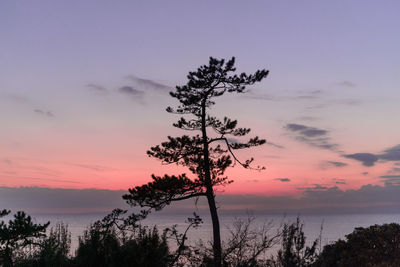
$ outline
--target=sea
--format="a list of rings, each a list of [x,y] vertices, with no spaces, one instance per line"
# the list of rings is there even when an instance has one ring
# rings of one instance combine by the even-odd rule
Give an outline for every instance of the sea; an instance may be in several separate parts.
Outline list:
[[[377,224],[394,223],[400,223],[400,214],[331,214],[327,215],[275,214],[258,214],[254,215],[247,213],[240,213],[236,214],[219,214],[222,239],[225,240],[229,239],[230,233],[234,228],[234,223],[241,220],[246,221],[250,218],[252,218],[251,228],[257,231],[262,228],[263,224],[269,227],[269,232],[272,236],[282,224],[295,222],[299,218],[303,225],[303,230],[305,234],[307,243],[310,244],[319,237],[321,237],[320,245],[324,245],[332,243],[340,239],[344,239],[346,235],[350,233],[357,227],[366,227]],[[59,222],[67,224],[72,237],[71,248],[71,254],[74,254],[78,245],[79,236],[82,236],[85,229],[92,223],[103,218],[107,213],[92,213],[90,214],[32,214],[32,217],[36,223],[51,222],[50,227]],[[187,226],[187,219],[191,215],[177,214],[156,213],[151,215],[142,223],[150,227],[156,226],[161,230],[176,224],[178,231],[184,231]],[[189,230],[188,235],[188,241],[193,244],[201,239],[204,243],[212,240],[212,224],[208,214],[201,215],[203,222],[198,228]],[[172,244],[169,246],[173,249],[176,245]],[[276,247],[271,250],[275,252],[278,248]]]

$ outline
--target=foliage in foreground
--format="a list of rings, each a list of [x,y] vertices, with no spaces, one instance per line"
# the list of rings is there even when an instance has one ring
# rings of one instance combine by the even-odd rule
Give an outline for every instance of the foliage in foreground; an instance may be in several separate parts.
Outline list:
[[[150,229],[144,228],[138,229],[134,236],[128,237],[120,237],[117,233],[116,229],[112,228],[104,228],[98,221],[88,228],[80,239],[76,257],[74,261],[76,266],[98,267],[105,266],[113,267],[124,266],[167,266],[171,259],[165,234],[160,235],[156,228]]]
[[[20,261],[29,256],[39,247],[41,246],[41,240],[46,236],[45,234],[46,230],[50,223],[47,223],[42,225],[33,223],[31,217],[27,215],[23,212],[19,210],[8,223],[0,220],[0,262],[1,266],[13,266],[15,261]],[[0,218],[10,214],[10,210],[2,210],[0,213]]]
[[[332,244],[326,245],[320,255],[316,265],[321,267],[336,266],[344,267],[357,266],[374,267],[383,266],[400,266],[400,224],[390,223],[392,224],[374,225],[367,228],[357,228],[351,233],[346,236],[346,240],[339,240]]]
[[[306,246],[306,238],[304,234],[303,228],[303,224],[301,223],[299,218],[297,218],[296,222],[291,224],[284,224],[281,237],[281,248],[278,252],[276,260],[272,260],[271,266],[295,267],[296,266],[313,266],[318,256],[317,247],[318,243],[321,238],[321,236],[313,242],[311,246]]]
[[[212,243],[206,244],[200,240],[194,245],[186,242],[188,230],[200,226],[201,219],[196,215],[188,220],[188,227],[180,233],[175,226],[166,229],[161,233],[155,228],[146,228],[127,220],[120,221],[119,212],[111,214],[89,226],[79,239],[79,245],[74,257],[70,252],[71,236],[67,225],[59,223],[46,234],[47,224],[42,225],[33,223],[31,217],[22,212],[17,212],[9,222],[0,221],[0,246],[1,266],[58,267],[74,267],[148,266],[214,266]],[[395,223],[371,226],[367,228],[357,228],[351,233],[347,235],[345,240],[340,240],[325,246],[322,250],[317,248],[318,240],[306,242],[302,222],[298,219],[293,223],[286,223],[276,228],[270,221],[257,228],[253,226],[254,218],[250,217],[246,220],[235,220],[222,247],[222,256],[223,266],[230,267],[260,266],[279,267],[331,267],[364,266],[368,267],[389,266],[400,266],[400,225]],[[0,212],[1,217],[8,215],[9,211]],[[174,241],[176,250],[170,249]]]

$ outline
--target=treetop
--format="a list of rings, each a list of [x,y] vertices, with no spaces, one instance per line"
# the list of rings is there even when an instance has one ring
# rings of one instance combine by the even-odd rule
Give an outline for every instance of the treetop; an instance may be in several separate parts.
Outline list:
[[[245,92],[246,87],[260,81],[267,76],[269,71],[265,70],[258,70],[253,74],[247,74],[243,72],[240,75],[232,73],[236,71],[235,64],[235,56],[226,62],[224,59],[218,59],[210,57],[208,65],[204,65],[200,67],[195,71],[192,71],[187,75],[188,81],[184,86],[176,86],[176,91],[170,93],[171,96],[176,98],[180,101],[181,105],[175,110],[170,107],[166,108],[168,112],[174,112],[182,114],[186,114],[191,113],[196,115],[200,115],[200,108],[202,104],[209,107],[215,103],[209,99],[223,95],[226,92],[234,92],[241,93]]]

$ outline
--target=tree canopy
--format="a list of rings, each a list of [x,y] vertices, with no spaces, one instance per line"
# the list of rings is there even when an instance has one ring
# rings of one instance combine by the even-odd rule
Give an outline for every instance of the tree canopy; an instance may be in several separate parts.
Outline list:
[[[13,266],[13,262],[17,254],[24,253],[23,249],[29,246],[40,246],[40,243],[38,243],[38,239],[46,236],[45,232],[50,223],[43,224],[43,225],[34,223],[29,215],[26,215],[23,211],[18,211],[8,223],[5,223],[2,219],[0,222],[0,260],[1,266]],[[10,214],[10,210],[2,210],[0,213],[0,218],[6,216]]]
[[[320,255],[316,266],[326,267],[329,266],[341,266],[345,267],[350,266],[400,266],[400,225],[392,222],[391,224],[375,225],[366,228],[360,227],[356,228],[353,232],[347,235],[345,240],[339,240],[331,244],[326,245]]]

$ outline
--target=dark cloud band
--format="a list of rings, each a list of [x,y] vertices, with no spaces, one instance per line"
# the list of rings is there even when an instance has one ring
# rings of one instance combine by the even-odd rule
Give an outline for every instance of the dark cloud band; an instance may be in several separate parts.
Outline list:
[[[299,196],[282,195],[278,196],[252,195],[218,195],[217,199],[221,206],[221,212],[237,210],[241,212],[248,210],[276,213],[295,212],[331,213],[356,212],[362,212],[361,208],[365,208],[365,212],[371,213],[375,211],[386,212],[398,211],[400,207],[400,186],[393,182],[383,186],[373,185],[365,185],[355,190],[341,190],[337,186],[329,187],[316,184],[312,186],[300,188],[303,193]],[[71,189],[28,187],[13,188],[9,187],[0,187],[0,202],[3,208],[15,210],[24,210],[28,212],[44,213],[55,212],[61,213],[102,211],[108,212],[115,208],[129,208],[121,196],[127,192],[122,190],[117,191],[94,189]],[[170,206],[163,212],[191,214],[196,205],[192,200],[180,202]],[[207,204],[205,199],[198,199],[197,208],[201,211],[207,212]],[[396,181],[397,177],[390,177]],[[338,183],[344,180],[337,179]]]

